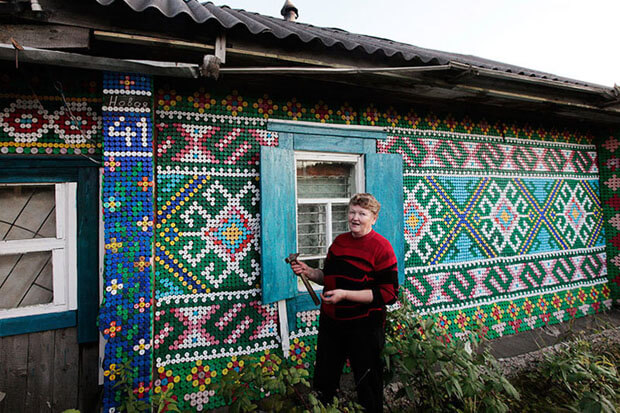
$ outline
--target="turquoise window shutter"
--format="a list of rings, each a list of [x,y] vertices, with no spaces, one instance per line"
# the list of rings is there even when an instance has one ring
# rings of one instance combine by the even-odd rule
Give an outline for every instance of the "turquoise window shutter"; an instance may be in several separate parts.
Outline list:
[[[297,292],[297,280],[290,267],[284,260],[289,254],[295,252],[296,246],[296,211],[295,188],[295,166],[293,150],[262,146],[261,150],[260,167],[261,213],[261,257],[262,279],[262,300],[264,304],[295,297]]]
[[[401,154],[376,154],[370,153],[365,155],[366,191],[374,195],[381,204],[380,214],[374,229],[388,240],[392,245],[398,260],[399,282],[404,283],[404,212],[403,189],[403,171]]]

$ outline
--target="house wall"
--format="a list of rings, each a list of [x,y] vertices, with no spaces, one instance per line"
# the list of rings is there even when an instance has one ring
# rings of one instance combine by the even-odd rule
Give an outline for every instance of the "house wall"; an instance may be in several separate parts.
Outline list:
[[[6,393],[6,397],[0,404],[0,413],[27,412],[61,412],[68,409],[79,409],[84,412],[96,410],[99,403],[98,377],[97,370],[99,351],[97,343],[77,345],[77,328],[73,327],[0,338],[0,391]]]
[[[450,339],[476,328],[489,339],[569,320],[611,307],[613,296],[608,282],[603,221],[599,190],[599,169],[593,131],[575,129],[564,124],[519,122],[509,118],[490,118],[475,112],[464,114],[434,113],[423,107],[385,107],[363,100],[348,103],[336,100],[325,102],[311,96],[269,96],[249,91],[215,91],[156,82],[155,110],[156,156],[155,297],[153,356],[158,373],[153,384],[156,393],[173,386],[176,395],[195,409],[218,406],[224,402],[208,390],[208,384],[239,364],[237,358],[248,353],[281,354],[275,306],[260,304],[259,210],[258,159],[260,145],[278,146],[278,134],[267,131],[267,118],[378,126],[388,129],[388,138],[377,143],[377,152],[402,153],[404,169],[406,280],[401,291],[422,312],[435,314]],[[292,331],[289,355],[298,365],[312,368],[319,311],[297,313],[296,329]],[[233,239],[225,236],[233,222],[239,227]]]
[[[594,130],[543,121],[526,122],[479,113],[435,113],[424,107],[392,107],[359,98],[347,103],[337,98],[319,102],[314,93],[266,96],[250,89],[201,89],[195,84],[121,73],[90,77],[43,70],[30,78],[8,70],[1,78],[4,93],[0,94],[0,154],[103,156],[103,211],[105,224],[104,293],[98,328],[106,341],[104,365],[105,411],[119,405],[122,396],[115,385],[125,377],[136,396],[146,399],[151,388],[156,394],[172,386],[183,407],[201,410],[224,404],[209,388],[209,384],[239,365],[239,358],[245,354],[282,355],[276,306],[261,304],[260,237],[259,219],[260,199],[258,166],[260,145],[278,146],[278,134],[267,131],[267,119],[279,119],[376,126],[387,129],[388,138],[377,143],[377,151],[403,155],[406,258],[405,296],[423,312],[435,314],[452,339],[475,327],[491,338],[568,320],[608,308],[618,296],[616,262],[608,279],[605,253],[619,255],[614,243],[616,198],[615,139]],[[312,368],[319,311],[297,313],[288,356],[301,366]],[[23,116],[39,116],[36,132],[17,135],[11,120]],[[83,131],[76,131],[67,117],[66,106],[84,113]],[[609,142],[602,146],[600,169],[595,142],[598,138]],[[100,114],[102,123],[91,122],[92,113]],[[61,78],[63,94],[53,84]]]

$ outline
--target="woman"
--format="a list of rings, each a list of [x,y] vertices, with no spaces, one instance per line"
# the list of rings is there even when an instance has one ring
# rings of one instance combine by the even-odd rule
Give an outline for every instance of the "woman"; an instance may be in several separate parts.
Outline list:
[[[323,270],[310,267],[301,261],[292,262],[291,266],[296,275],[303,274],[316,283],[324,285],[321,308],[314,379],[314,387],[319,393],[323,402],[331,402],[339,385],[340,377],[345,361],[349,359],[354,375],[359,403],[369,412],[383,412],[383,394],[382,363],[380,354],[384,344],[384,331],[386,304],[392,304],[396,300],[398,288],[397,260],[391,245],[386,239],[372,229],[378,217],[380,204],[371,194],[361,193],[353,196],[349,202],[348,221],[350,232],[339,235],[329,248]]]

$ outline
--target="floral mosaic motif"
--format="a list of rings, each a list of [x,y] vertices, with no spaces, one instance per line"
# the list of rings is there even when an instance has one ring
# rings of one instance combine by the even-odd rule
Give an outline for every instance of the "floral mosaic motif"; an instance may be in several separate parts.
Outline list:
[[[162,88],[158,90],[156,100],[159,110],[176,112],[186,114],[209,114],[237,117],[248,117],[313,121],[333,123],[371,125],[395,128],[430,130],[502,137],[588,144],[592,143],[592,134],[583,131],[563,129],[553,130],[543,125],[522,124],[483,118],[473,118],[469,115],[439,114],[425,111],[421,108],[399,107],[376,105],[365,102],[360,106],[346,102],[302,101],[290,96],[254,95],[246,95],[234,91],[230,93],[208,93],[201,89],[184,93],[170,88]]]
[[[610,309],[612,305],[609,286],[600,283],[592,286],[575,288],[532,296],[509,299],[498,299],[493,304],[471,305],[464,304],[453,310],[434,310],[439,326],[446,331],[448,339],[457,338],[468,329],[477,328],[480,334],[487,338],[492,339],[548,325],[568,321],[575,318],[597,313]]]
[[[130,112],[123,108],[106,107],[103,124],[104,136],[104,174],[102,195],[105,231],[104,282],[106,286],[100,310],[99,322],[101,331],[107,340],[103,362],[104,376],[104,411],[115,412],[120,403],[120,394],[116,384],[119,377],[115,374],[117,366],[129,363],[130,368],[125,374],[137,398],[147,399],[151,388],[151,356],[152,348],[151,325],[151,264],[153,208],[153,174],[150,154],[152,146],[152,121],[143,113]],[[106,73],[104,80],[104,93],[109,95],[135,93],[151,90],[151,78],[127,74]]]

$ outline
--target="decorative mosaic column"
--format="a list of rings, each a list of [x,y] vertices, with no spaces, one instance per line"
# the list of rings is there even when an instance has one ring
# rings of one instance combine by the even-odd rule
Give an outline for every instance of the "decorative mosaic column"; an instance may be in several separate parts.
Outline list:
[[[104,283],[104,298],[101,306],[99,324],[100,330],[107,342],[105,346],[104,373],[104,411],[115,411],[126,391],[122,386],[114,387],[123,376],[131,386],[136,397],[147,401],[151,384],[152,363],[151,358],[151,330],[152,274],[151,270],[153,209],[152,120],[152,79],[146,76],[131,74],[105,73],[103,82],[103,122],[104,146],[103,209],[105,229]]]
[[[605,231],[607,238],[607,248],[609,289],[611,289],[611,297],[618,305],[620,302],[620,141],[612,135],[606,138],[599,147],[601,194],[605,225]]]

